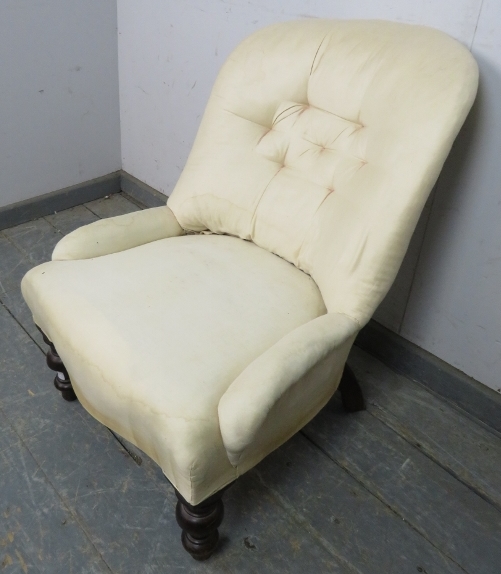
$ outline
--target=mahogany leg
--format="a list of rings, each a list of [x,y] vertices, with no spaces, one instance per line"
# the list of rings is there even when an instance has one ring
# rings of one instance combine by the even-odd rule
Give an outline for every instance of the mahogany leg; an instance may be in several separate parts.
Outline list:
[[[219,537],[218,528],[222,522],[224,515],[224,509],[222,496],[227,487],[216,493],[198,505],[193,506],[186,501],[177,490],[176,493],[178,500],[176,508],[176,518],[179,525],[182,529],[182,533],[181,538],[183,546],[190,554],[195,559],[201,561],[208,559],[214,551],[217,545]]]
[[[54,385],[57,390],[61,392],[63,399],[69,401],[73,401],[77,399],[76,395],[73,390],[69,375],[61,359],[56,350],[54,345],[46,336],[40,328],[44,341],[49,347],[46,357],[46,361],[48,366],[51,370],[56,371],[56,375],[54,379]]]
[[[341,394],[342,402],[344,407],[347,412],[358,412],[366,409],[366,407],[362,391],[351,368],[347,365],[345,365],[344,370],[339,387]]]

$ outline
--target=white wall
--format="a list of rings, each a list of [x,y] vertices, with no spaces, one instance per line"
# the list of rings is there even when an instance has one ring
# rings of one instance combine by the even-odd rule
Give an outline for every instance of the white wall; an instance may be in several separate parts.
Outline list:
[[[436,195],[401,332],[407,338],[497,391],[501,392],[501,2],[497,0],[484,0],[472,46],[472,51],[480,66],[480,88],[476,103],[440,178]]]
[[[119,120],[116,0],[1,0],[0,9],[0,207],[88,180],[121,169]]]
[[[501,274],[501,195],[500,191],[501,107],[498,103],[501,92],[501,2],[497,0],[442,0],[435,2],[408,0],[287,0],[187,0],[176,3],[163,0],[118,0],[120,104],[123,169],[167,195],[171,192],[185,163],[216,74],[228,54],[247,34],[270,23],[302,17],[379,18],[429,25],[445,31],[471,48],[479,60],[482,76],[481,93],[468,125],[460,135],[444,172],[424,212],[399,275],[394,286],[376,314],[377,320],[496,390],[501,386],[498,373],[501,354],[501,317],[498,303]]]

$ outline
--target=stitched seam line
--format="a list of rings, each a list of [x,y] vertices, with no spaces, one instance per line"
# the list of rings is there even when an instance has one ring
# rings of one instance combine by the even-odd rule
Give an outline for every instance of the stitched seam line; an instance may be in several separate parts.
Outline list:
[[[252,215],[251,220],[249,232],[248,234],[251,239],[254,240],[255,228],[256,221],[257,217],[257,211],[262,200],[265,194],[275,177],[279,174],[283,167],[280,167],[277,172],[273,175],[264,188],[258,200],[255,208]]]
[[[294,103],[293,105],[287,108],[281,112],[280,113],[274,120],[272,125],[275,126],[282,121],[286,119],[296,113],[296,111],[293,111],[289,114],[287,116],[283,116],[285,113],[295,108],[300,107],[300,108],[304,107],[304,104],[298,103]]]
[[[191,505],[191,501],[194,500],[194,488],[193,483],[192,472],[194,464],[193,463],[190,467],[189,475],[190,485],[190,503]]]
[[[325,40],[329,34],[326,34],[322,39],[318,47],[312,62],[310,70],[310,76],[312,75],[315,63],[319,52]]]
[[[299,266],[302,259],[302,253],[307,237],[309,237],[311,230],[313,226],[314,220],[318,212],[323,204],[327,199],[329,197],[335,192],[334,191],[330,192],[325,196],[317,207],[314,213],[311,217],[310,223],[304,233],[298,252],[297,261]]]
[[[361,323],[359,320],[344,312],[338,311],[329,311],[329,314],[338,314],[343,315],[348,318],[350,319],[358,325],[359,329],[361,329]]]

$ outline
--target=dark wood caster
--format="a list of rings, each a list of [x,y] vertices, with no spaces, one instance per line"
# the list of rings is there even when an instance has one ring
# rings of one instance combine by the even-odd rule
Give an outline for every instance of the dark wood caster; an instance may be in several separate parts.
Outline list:
[[[56,371],[56,375],[54,379],[54,385],[57,390],[60,391],[63,398],[68,401],[73,401],[77,399],[76,395],[73,389],[69,375],[61,359],[56,350],[54,345],[47,337],[40,328],[44,341],[49,347],[46,357],[46,361],[48,366],[51,370]]]
[[[227,487],[216,493],[198,505],[193,506],[186,501],[179,492],[175,491],[178,499],[176,510],[176,518],[179,525],[182,529],[181,539],[184,548],[195,560],[202,561],[208,559],[213,553],[217,545],[219,538],[218,528],[221,524],[224,516],[224,508],[222,496]]]
[[[345,365],[339,388],[344,409],[348,412],[358,412],[366,409],[365,402],[362,391],[352,370],[348,365]]]

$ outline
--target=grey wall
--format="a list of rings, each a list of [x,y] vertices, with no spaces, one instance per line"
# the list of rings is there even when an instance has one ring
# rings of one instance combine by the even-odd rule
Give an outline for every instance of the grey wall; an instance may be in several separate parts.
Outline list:
[[[120,169],[120,140],[116,0],[1,0],[0,10],[0,207],[101,176]]]
[[[400,332],[405,337],[501,393],[501,2],[497,0],[484,0],[471,47],[480,67],[480,88],[476,103],[439,180],[423,245]]]

